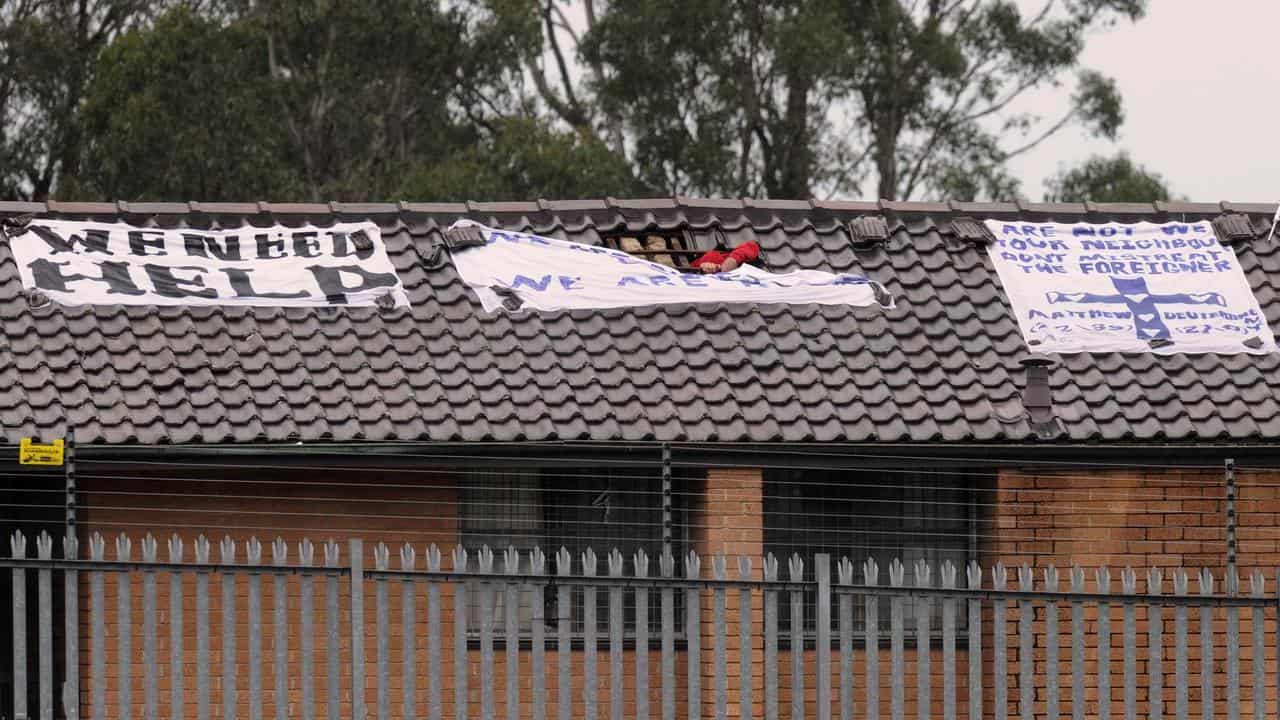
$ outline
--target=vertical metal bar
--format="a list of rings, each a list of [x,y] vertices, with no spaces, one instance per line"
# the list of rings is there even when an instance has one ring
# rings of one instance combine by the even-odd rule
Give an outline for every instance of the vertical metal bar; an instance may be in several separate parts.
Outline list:
[[[840,720],[853,720],[853,597],[847,592],[843,592],[839,595],[838,608],[840,659]],[[837,567],[838,583],[845,589],[852,584],[853,566],[846,556],[841,559]]]
[[[981,720],[983,713],[982,693],[983,694],[981,611],[981,600],[977,598],[968,600],[968,648],[969,711],[968,720]],[[966,571],[967,587],[971,589],[981,589],[982,567],[975,561],[970,561]]]
[[[994,687],[994,710],[996,720],[1007,720],[1008,714],[1007,694],[1008,690],[1007,649],[1006,601],[997,597],[993,602],[993,657],[994,673],[993,677]],[[993,569],[993,590],[1004,591],[1007,586],[1007,574],[1004,565],[998,562]]]
[[[13,706],[14,718],[26,720],[28,711],[27,682],[26,572],[23,568],[16,567],[11,570],[12,594],[12,606],[11,610],[12,630]],[[26,537],[19,531],[14,531],[10,540],[12,558],[19,559],[26,559]]]
[[[80,716],[80,641],[79,586],[79,571],[73,568],[67,568],[64,572],[64,639],[65,643],[64,664],[64,715],[69,720],[77,720]],[[69,561],[78,560],[78,539],[74,533],[74,523],[68,526],[68,533],[63,539],[64,558]]]
[[[1072,720],[1085,720],[1085,681],[1084,670],[1085,652],[1084,629],[1084,604],[1077,599],[1071,601],[1072,621]],[[1079,595],[1085,593],[1085,571],[1077,565],[1071,569],[1071,592]]]
[[[718,720],[726,720],[728,711],[727,686],[727,640],[726,589],[718,584],[713,590],[713,654],[714,676],[714,717]],[[711,558],[712,562],[713,576],[716,580],[726,580],[727,561],[724,555],[716,555]]]
[[[1046,672],[1047,676],[1046,701],[1046,720],[1058,720],[1060,713],[1060,679],[1059,662],[1060,644],[1058,603],[1048,601],[1046,609],[1045,631],[1046,643]],[[1046,591],[1057,593],[1059,579],[1056,567],[1051,565],[1043,571],[1043,580]]]
[[[375,709],[377,720],[390,720],[390,611],[389,590],[385,576],[378,575],[374,577],[375,595],[376,661],[376,687]],[[389,549],[384,542],[379,542],[374,548],[375,569],[382,572],[389,568]],[[411,634],[407,627],[404,631]]]
[[[1178,720],[1187,720],[1189,706],[1188,677],[1188,609],[1186,605],[1178,603],[1175,607],[1175,715]],[[1174,576],[1174,591],[1176,596],[1186,596],[1189,588],[1188,577],[1184,569],[1176,568]]]
[[[428,720],[442,720],[442,694],[441,690],[443,671],[441,653],[441,603],[440,582],[435,578],[431,578],[428,583],[427,592],[428,636],[427,678],[428,684]],[[426,567],[429,572],[436,573],[441,572],[441,554],[437,545],[433,544],[428,547],[426,555]]]
[[[803,592],[793,589],[790,593],[790,621],[791,695],[792,701],[791,720],[803,720],[805,706],[804,659],[805,650],[804,637],[804,611]],[[789,562],[789,578],[792,583],[803,582],[804,560],[797,554],[793,554]]]
[[[878,613],[880,602],[879,596],[870,594],[864,596],[864,631],[866,699],[866,720],[877,720],[879,716],[879,658],[880,650]],[[870,587],[877,586],[879,581],[879,567],[874,559],[869,558],[863,562],[864,584]]]
[[[276,720],[286,720],[290,717],[288,697],[288,672],[289,668],[288,653],[287,581],[285,573],[275,572],[273,579],[273,676],[274,704]],[[287,546],[282,538],[277,538],[272,547],[272,564],[281,567],[287,563]]]
[[[778,671],[777,667],[778,623],[777,613],[778,591],[767,587],[764,592],[765,624],[764,659],[764,680],[765,714],[766,720],[778,720]],[[764,558],[764,579],[769,582],[775,582],[778,577],[778,559],[771,553]]]
[[[99,569],[94,569],[90,576],[92,639],[91,677],[92,681],[92,712],[93,720],[106,720],[106,686],[105,655],[106,638],[105,617],[105,574]],[[98,564],[105,559],[105,539],[98,533],[93,533],[89,540],[90,558]]]
[[[1239,606],[1229,605],[1227,609],[1227,634],[1226,638],[1227,668],[1227,710],[1228,720],[1239,720],[1241,711],[1240,702],[1240,637]],[[1229,597],[1236,597],[1239,593],[1239,578],[1234,564],[1227,567],[1226,592]]]
[[[1201,665],[1200,669],[1202,698],[1201,703],[1201,714],[1203,718],[1214,718],[1214,707],[1213,686],[1214,682],[1213,661],[1213,643],[1212,610],[1208,604],[1201,606],[1200,613],[1201,655]],[[1204,597],[1210,597],[1213,593],[1214,579],[1209,569],[1205,568],[1200,572],[1200,594]]]
[[[1264,620],[1264,608],[1259,605],[1252,608],[1251,631],[1253,658],[1252,672],[1254,720],[1263,720],[1265,716],[1266,697],[1265,692],[1265,683],[1266,673],[1265,669]],[[1265,577],[1261,571],[1256,570],[1251,576],[1251,592],[1254,598],[1261,599],[1265,597]]]
[[[688,692],[687,715],[691,720],[698,720],[701,716],[701,677],[700,612],[699,593],[696,588],[690,588],[685,591],[686,607],[686,632]],[[689,551],[685,559],[686,578],[697,580],[700,576],[700,560],[695,552]]]
[[[583,691],[584,715],[585,720],[595,720],[598,716],[598,695],[597,672],[598,667],[596,586],[586,584],[583,588],[583,641],[584,651],[583,655],[584,673]],[[583,577],[592,578],[596,575],[597,565],[597,558],[593,550],[589,548],[583,553]]]
[[[249,720],[262,720],[263,697],[262,692],[262,617],[261,575],[256,569],[248,572],[248,637],[249,687]],[[248,563],[252,565],[260,565],[262,548],[261,542],[255,537],[251,537],[246,544],[246,554]]]
[[[299,580],[300,657],[301,714],[302,720],[313,720],[315,707],[314,680],[314,633],[313,618],[314,598],[313,567],[314,561],[314,545],[307,537],[298,542],[299,565],[301,568]]]
[[[900,592],[891,597],[890,605],[891,655],[891,720],[905,720],[905,707],[904,606],[905,598]],[[905,568],[900,559],[894,559],[889,566],[890,585],[895,588],[902,588],[905,576]]]
[[[117,574],[117,606],[118,642],[117,659],[133,658],[132,643],[131,578],[129,572],[123,571]],[[118,703],[118,716],[120,720],[128,720],[132,717],[131,666],[122,669],[119,674],[117,699]],[[131,540],[122,533],[116,540],[117,559],[126,563],[131,561]]]
[[[493,567],[493,552],[487,545],[482,547],[478,554],[479,572],[483,577],[478,586],[480,597],[480,639],[481,661],[480,667],[481,677],[481,712],[482,720],[495,720],[494,697],[494,653],[493,642],[494,600],[495,588],[492,581]]]
[[[1035,681],[1034,676],[1034,645],[1033,630],[1034,610],[1032,602],[1024,596],[1018,601],[1019,615],[1019,663],[1020,667],[1019,680],[1019,705],[1020,715],[1023,720],[1034,720]],[[1019,581],[1019,590],[1024,593],[1029,593],[1034,590],[1032,569],[1025,563],[1018,571]]]
[[[504,616],[505,684],[506,714],[507,720],[519,720],[520,693],[519,670],[519,630],[518,621],[519,599],[519,586],[515,578],[510,578],[504,584]],[[520,571],[519,552],[513,547],[508,547],[505,558],[504,569],[510,575],[517,575]]]
[[[1131,596],[1136,592],[1136,574],[1132,568],[1127,568],[1121,573],[1122,589],[1126,597],[1123,602],[1123,642],[1123,683],[1124,720],[1136,720],[1137,703],[1136,684],[1136,606]]]
[[[957,707],[955,671],[956,617],[956,599],[952,597],[945,597],[942,602],[943,697],[944,720],[956,720]],[[942,565],[940,571],[941,584],[944,589],[954,589],[956,585],[957,567],[948,559]]]
[[[752,592],[750,587],[744,586],[739,592],[738,604],[739,624],[739,720],[753,720],[753,663]],[[738,578],[743,581],[750,581],[752,576],[752,562],[749,556],[738,556]]]
[[[660,591],[662,715],[662,720],[675,720],[675,693],[674,616],[674,587],[665,583]],[[660,574],[665,579],[673,579],[675,562],[670,552],[666,550],[659,558]]]
[[[53,720],[53,651],[52,628],[53,624],[52,607],[52,570],[46,565],[39,568],[37,572],[38,635],[39,667],[39,710],[41,720]],[[52,537],[43,530],[37,539],[37,558],[47,561],[52,561]]]
[[[1161,720],[1163,707],[1163,670],[1162,607],[1157,600],[1150,603],[1148,610],[1148,691],[1149,707],[1148,720]],[[1162,592],[1162,572],[1157,568],[1153,568],[1148,571],[1147,590],[1148,595],[1157,596]]]
[[[143,605],[144,675],[144,713],[147,720],[157,720],[158,704],[158,693],[157,680],[158,672],[156,615],[157,607],[156,574],[152,569],[145,569],[143,573],[144,600]],[[155,563],[157,556],[157,542],[149,532],[143,539],[141,547],[143,563]]]
[[[1237,521],[1236,512],[1236,497],[1237,493],[1235,471],[1235,464],[1233,459],[1224,459],[1224,476],[1226,487],[1226,532],[1227,554],[1227,567],[1229,572],[1235,570],[1237,557],[1236,526]]]
[[[541,582],[534,582],[531,588],[532,622],[532,705],[533,720],[545,720],[546,716],[545,633],[546,622],[545,587]],[[546,556],[540,548],[534,548],[530,553],[530,572],[540,577],[546,573]]]
[[[365,692],[364,615],[363,599],[364,595],[363,544],[361,539],[349,539],[350,565],[350,623],[352,720],[366,720]]]
[[[623,632],[624,628],[623,607],[623,589],[620,584],[609,586],[609,641],[610,663],[610,720],[622,720],[624,687],[623,674]],[[616,548],[608,555],[608,567],[610,578],[621,578],[623,566],[622,554]]]
[[[572,714],[571,683],[571,659],[572,655],[571,636],[571,586],[561,583],[557,589],[557,703],[559,720],[571,720]],[[571,575],[571,555],[563,546],[557,554],[557,574],[564,579]]]
[[[197,720],[210,720],[211,715],[210,696],[210,664],[211,660],[209,616],[209,573],[206,567],[197,567],[195,585],[196,618]],[[199,566],[207,566],[210,558],[210,549],[209,540],[203,535],[199,535],[196,540],[194,549],[196,562]]]
[[[1109,720],[1111,716],[1111,641],[1110,618],[1110,603],[1100,601],[1098,612],[1097,669],[1098,677],[1097,682],[1099,703],[1098,710],[1098,720]],[[1109,570],[1104,567],[1097,570],[1096,575],[1097,590],[1101,593],[1109,593],[1111,579]]]
[[[816,660],[817,720],[831,720],[831,576],[830,555],[818,552],[815,556],[815,579],[817,584],[815,650]]]
[[[340,574],[337,568],[340,550],[338,544],[330,538],[324,545],[325,566],[331,569],[326,579],[326,717],[330,720],[338,720],[340,709],[341,668],[340,664],[341,646],[340,634],[339,579]]]
[[[182,720],[184,713],[185,672],[184,667],[185,656],[184,645],[184,611],[183,572],[171,571],[169,575],[170,584],[169,593],[169,621],[170,637],[169,642],[170,680],[170,720]],[[183,562],[183,543],[179,535],[174,533],[168,542],[169,560],[170,564],[179,564]]]
[[[453,619],[454,624],[454,700],[455,720],[466,720],[469,712],[468,671],[468,644],[467,621],[469,610],[466,582],[457,582],[453,585],[455,590]],[[465,548],[458,546],[453,549],[453,567],[455,574],[468,572],[467,552]]]
[[[662,530],[663,536],[663,555],[673,555],[673,514],[671,452],[669,444],[664,442],[661,451]]]
[[[931,692],[930,659],[932,633],[931,628],[932,598],[927,595],[913,597],[916,631],[915,640],[917,660],[917,710],[920,720],[929,720],[931,708]],[[914,583],[916,587],[929,587],[931,583],[931,569],[924,560],[918,560],[914,568]]]

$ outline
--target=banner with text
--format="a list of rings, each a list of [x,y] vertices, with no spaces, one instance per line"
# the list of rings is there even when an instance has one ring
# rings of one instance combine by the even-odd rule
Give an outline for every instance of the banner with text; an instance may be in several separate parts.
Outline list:
[[[729,272],[705,275],[685,272],[613,249],[494,229],[461,220],[454,227],[474,227],[481,232],[485,244],[453,251],[453,262],[461,277],[477,294],[486,312],[496,310],[511,296],[518,298],[522,309],[547,310],[616,308],[677,303],[805,303],[892,307],[891,297],[880,285],[858,275],[808,271],[774,274],[746,265]]]
[[[988,252],[1006,291],[1028,347],[1038,352],[1262,353],[1276,352],[1275,339],[1233,251],[1219,242],[1210,223],[1067,224],[987,221],[986,225],[996,238]]]
[[[166,229],[135,227],[126,224],[36,219],[23,228],[10,231],[10,246],[25,286],[65,305],[108,304],[138,305],[347,306],[389,305],[406,308],[409,299],[388,257],[378,227],[372,223],[341,223],[326,227],[246,227],[232,230]]]

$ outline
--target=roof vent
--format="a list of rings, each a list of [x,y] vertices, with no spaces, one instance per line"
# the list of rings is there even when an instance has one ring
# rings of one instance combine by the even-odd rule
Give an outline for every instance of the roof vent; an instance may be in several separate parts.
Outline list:
[[[1248,216],[1240,213],[1231,213],[1218,216],[1212,223],[1218,235],[1220,240],[1227,243],[1235,243],[1255,240],[1257,236],[1251,220]]]
[[[951,231],[956,239],[976,246],[985,246],[995,242],[995,237],[983,223],[971,217],[958,217],[951,221]]]
[[[26,232],[28,224],[35,218],[33,214],[28,213],[20,215],[0,218],[0,235],[7,239],[20,236]]]
[[[1055,364],[1053,359],[1043,354],[1032,354],[1019,361],[1026,371],[1026,382],[1022,398],[1032,430],[1041,439],[1052,439],[1063,431],[1060,423],[1054,414],[1052,393],[1049,383],[1049,370]]]
[[[848,228],[852,239],[852,244],[855,249],[862,250],[870,249],[884,244],[888,239],[890,234],[887,220],[883,216],[875,215],[864,215],[849,222]]]
[[[485,242],[482,231],[479,227],[467,225],[448,229],[444,233],[444,245],[451,250],[463,249],[472,247],[483,246]]]

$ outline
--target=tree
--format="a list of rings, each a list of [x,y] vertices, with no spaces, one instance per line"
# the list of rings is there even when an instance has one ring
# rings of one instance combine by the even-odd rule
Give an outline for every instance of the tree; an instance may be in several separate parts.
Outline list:
[[[1112,157],[1093,156],[1078,167],[1062,172],[1047,182],[1049,190],[1045,199],[1050,202],[1151,202],[1169,200],[1171,193],[1164,178],[1140,165],[1134,164],[1127,154],[1121,153]]]
[[[626,151],[639,177],[656,191],[805,197],[813,193],[858,193],[865,179],[874,174],[879,196],[892,199],[947,194],[961,198],[1010,195],[1016,186],[1006,169],[1008,161],[1073,123],[1082,123],[1101,136],[1113,138],[1123,118],[1114,83],[1078,65],[1087,31],[1100,25],[1143,16],[1145,0],[1046,0],[1038,11],[1025,17],[1011,0],[933,0],[907,3],[902,0],[733,0],[639,0],[605,5],[585,0],[586,30],[575,31],[560,0],[541,0],[544,46],[555,60],[549,70],[537,56],[527,63],[540,97],[565,122],[611,138],[621,123],[626,137],[613,147]],[[1017,107],[1031,90],[1059,84],[1076,72],[1079,84],[1069,111],[1047,120]],[[585,71],[578,76],[569,68],[564,43],[576,43],[576,57]]]

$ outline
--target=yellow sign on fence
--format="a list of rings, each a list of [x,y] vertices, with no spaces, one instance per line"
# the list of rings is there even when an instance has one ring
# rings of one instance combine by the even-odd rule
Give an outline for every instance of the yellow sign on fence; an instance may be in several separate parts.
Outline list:
[[[39,465],[62,466],[64,461],[64,441],[60,439],[55,440],[50,444],[38,444],[33,442],[31,438],[21,438],[19,448],[19,462],[23,465]]]

